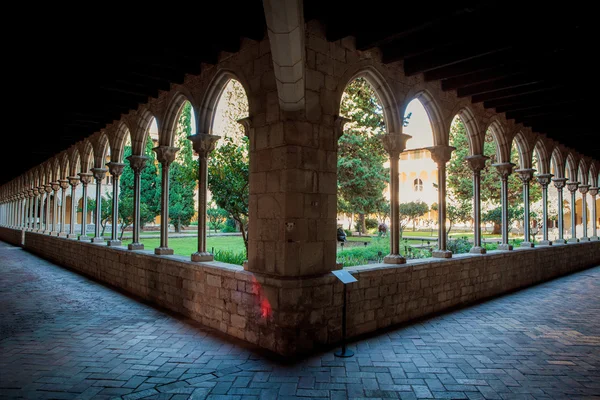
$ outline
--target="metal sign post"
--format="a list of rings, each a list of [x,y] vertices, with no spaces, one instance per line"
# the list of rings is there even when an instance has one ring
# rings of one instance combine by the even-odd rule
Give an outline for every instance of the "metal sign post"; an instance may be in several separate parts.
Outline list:
[[[357,279],[347,271],[342,269],[340,270],[332,271],[332,274],[336,276],[340,280],[344,286],[343,293],[343,302],[342,325],[342,349],[335,352],[334,355],[338,357],[346,358],[351,357],[355,354],[353,351],[346,348],[346,340],[347,298],[347,292],[346,285],[350,283],[357,282]]]

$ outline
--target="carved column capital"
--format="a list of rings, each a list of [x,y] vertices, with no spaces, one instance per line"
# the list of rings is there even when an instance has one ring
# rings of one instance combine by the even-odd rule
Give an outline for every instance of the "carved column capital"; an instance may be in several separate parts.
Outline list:
[[[166,146],[161,146],[151,149],[156,152],[157,156],[157,160],[164,166],[168,166],[174,161],[176,153],[180,149],[176,147]]]
[[[507,179],[508,177],[512,172],[515,165],[515,164],[508,162],[506,163],[499,163],[491,165],[494,166],[497,170],[502,179]]]
[[[55,192],[57,192],[59,190],[60,186],[60,182],[56,181],[58,182],[51,182],[50,187],[51,185],[51,189]]]
[[[84,186],[86,186],[90,183],[92,182],[93,175],[90,173],[78,173],[80,181]]]
[[[555,186],[558,190],[561,190],[566,186],[567,178],[553,178],[552,180]]]
[[[103,180],[107,172],[107,169],[103,168],[92,168],[91,170],[93,175],[97,182],[99,182]]]
[[[50,184],[46,184],[45,186],[44,184],[44,189],[46,193],[50,194],[52,191],[52,185]]]
[[[437,145],[431,147],[425,148],[430,151],[433,160],[436,164],[441,165],[446,164],[450,160],[452,152],[457,148],[445,145]]]
[[[545,188],[549,185],[552,180],[553,174],[538,174],[536,177],[541,186]]]
[[[404,134],[390,133],[381,136],[382,143],[384,148],[389,155],[393,158],[399,157],[400,153],[404,151],[406,147],[406,143],[412,136]]]
[[[341,116],[336,116],[334,122],[334,131],[336,138],[336,140],[339,140],[343,134],[343,132],[345,124],[351,121],[352,120]]]
[[[489,157],[482,155],[472,155],[474,156],[470,156],[466,157],[466,161],[467,160],[472,171],[476,173],[481,171],[481,170],[485,168],[485,163],[489,158]]]
[[[130,166],[134,172],[135,173],[141,173],[141,172],[146,166],[147,160],[151,159],[148,156],[132,155],[128,157],[127,158],[128,162],[129,161]]]
[[[124,163],[110,162],[105,165],[109,168],[108,169],[109,173],[114,177],[117,178],[121,175],[125,166],[125,164]]]
[[[597,187],[589,187],[589,189],[588,193],[592,196],[596,196],[598,194],[599,188]]]
[[[79,184],[80,180],[80,178],[75,176],[70,176],[68,177],[67,178],[69,183],[71,187],[75,187]]]
[[[537,171],[534,169],[517,169],[519,170],[515,170],[515,171],[520,179],[524,184],[528,183],[533,179],[535,171]]]
[[[210,153],[214,150],[216,143],[220,137],[216,135],[204,134],[200,133],[195,135],[189,136],[187,137],[192,143],[194,151],[198,154],[200,158],[204,159],[208,157]]]
[[[566,184],[569,191],[573,193],[577,191],[580,182],[567,182],[567,184]]]
[[[66,190],[69,186],[69,181],[65,179],[61,179],[60,181],[59,179],[59,184],[61,189]]]
[[[590,185],[579,185],[579,187],[578,188],[581,194],[585,195],[588,191],[590,187]]]

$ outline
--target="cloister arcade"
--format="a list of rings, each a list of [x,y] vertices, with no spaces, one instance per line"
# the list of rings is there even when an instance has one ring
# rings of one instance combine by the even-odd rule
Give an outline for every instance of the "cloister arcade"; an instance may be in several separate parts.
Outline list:
[[[424,106],[431,123],[434,145],[427,147],[438,169],[438,247],[427,265],[452,269],[446,234],[446,167],[454,149],[449,142],[450,125],[457,115],[468,131],[469,156],[464,160],[472,169],[474,234],[472,253],[456,260],[481,265],[501,257],[506,265],[528,257],[522,254],[577,254],[586,241],[597,253],[599,162],[552,139],[452,92],[442,91],[439,82],[426,80],[421,76],[405,76],[401,63],[383,64],[375,51],[358,51],[351,40],[326,41],[321,26],[314,21],[306,25],[306,41],[271,32],[263,41],[244,39],[238,53],[223,53],[215,65],[206,65],[200,75],[188,75],[183,84],[176,84],[87,138],[1,187],[0,223],[4,231],[17,232],[24,247],[74,265],[78,261],[51,252],[53,247],[72,255],[84,249],[98,259],[95,269],[83,272],[93,275],[105,267],[122,271],[107,278],[110,283],[146,297],[229,334],[284,354],[339,339],[339,326],[327,323],[338,316],[339,292],[328,274],[336,268],[336,176],[337,142],[347,120],[339,116],[341,96],[348,83],[361,76],[372,86],[383,108],[386,131],[380,138],[389,158],[391,204],[390,251],[381,264],[355,269],[365,277],[391,273],[401,274],[407,261],[400,251],[399,220],[399,161],[410,137],[404,133],[403,118],[407,105],[416,98]],[[216,262],[206,246],[207,162],[220,135],[214,128],[215,109],[224,88],[232,78],[241,83],[248,97],[249,117],[240,120],[250,143],[248,261],[241,267]],[[155,120],[158,128],[158,145],[153,149],[162,168],[161,221],[169,221],[169,169],[178,152],[173,139],[179,114],[185,101],[190,102],[196,118],[195,134],[189,137],[199,158],[198,207],[198,248],[186,259],[172,255],[167,222],[161,224],[159,248],[146,250],[140,242],[140,177],[147,159],[144,154],[150,124]],[[125,248],[118,239],[117,224],[113,224],[109,241],[100,235],[99,210],[94,213],[96,221],[89,221],[87,188],[94,180],[96,204],[99,208],[104,176],[111,175],[113,220],[117,220],[119,179],[126,167],[135,173],[133,242]],[[502,242],[497,251],[487,253],[481,242],[480,172],[488,159],[483,150],[486,132],[493,137],[502,205]],[[354,310],[364,318],[351,323],[351,335],[366,332],[479,297],[458,289],[455,299],[413,300],[407,297],[401,313],[395,306],[385,307],[370,319],[364,319],[365,305],[356,304]],[[555,190],[559,238],[549,241],[547,223],[543,224],[543,240],[534,246],[531,237],[529,215],[529,187],[535,181],[542,185],[544,221],[548,221],[548,190]],[[513,249],[508,237],[507,178],[514,173],[522,181],[524,249]],[[152,285],[142,289],[151,273],[134,273],[130,258],[155,265]],[[282,73],[281,65],[290,65],[292,55],[281,49],[305,46],[300,54],[300,68]],[[202,300],[186,282],[202,270]],[[177,277],[170,290],[160,274],[171,274]],[[302,321],[311,321],[311,328],[302,333],[295,330]],[[513,143],[518,151],[518,165],[511,163],[510,154]],[[126,140],[131,141],[132,155],[123,159]],[[86,223],[95,225],[94,238],[86,236]],[[509,289],[508,285],[481,297]],[[134,274],[120,282],[116,276]],[[82,185],[83,193],[77,196],[77,185]],[[210,276],[218,277],[218,284],[213,284]],[[372,296],[383,301],[384,293]],[[178,292],[186,293],[177,301]]]

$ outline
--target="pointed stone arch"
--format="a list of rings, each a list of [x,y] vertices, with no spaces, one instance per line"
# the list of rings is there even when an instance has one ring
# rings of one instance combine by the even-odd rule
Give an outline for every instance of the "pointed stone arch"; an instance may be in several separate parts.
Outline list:
[[[117,125],[110,135],[106,135],[109,141],[111,158],[111,162],[119,163],[123,163],[123,157],[125,144],[128,136],[131,138],[129,129],[123,121],[119,121]]]
[[[403,116],[408,105],[415,99],[419,101],[424,108],[426,110],[433,133],[433,145],[448,145],[449,139],[450,122],[446,123],[446,120],[436,99],[426,88],[418,91],[411,96],[408,96],[404,99],[406,100],[401,109],[401,115]]]
[[[192,96],[188,93],[184,93],[180,90],[174,93],[165,111],[164,118],[164,124],[158,125],[159,131],[159,144],[162,146],[174,146],[175,132],[178,119],[185,102],[190,102],[192,106],[192,110],[195,114],[196,108]]]
[[[555,178],[565,178],[565,158],[563,152],[559,146],[555,146],[551,158],[551,162],[553,163],[554,171]]]
[[[151,111],[144,107],[140,107],[131,117],[129,127],[131,137],[132,153],[134,155],[144,155],[146,143],[149,133],[150,126],[155,118]]]
[[[569,152],[566,158],[565,163],[565,172],[567,176],[566,177],[572,182],[576,182],[578,181],[577,170],[578,164],[575,157],[572,152]]]
[[[498,163],[505,163],[510,162],[510,148],[506,139],[506,131],[504,126],[499,119],[493,118],[488,124],[484,132],[484,136],[489,131],[495,143],[496,147],[496,157]]]
[[[595,161],[594,160],[590,160],[589,173],[588,184],[589,184],[593,187],[598,187],[598,168]]]
[[[91,143],[88,139],[86,139],[78,143],[78,147],[80,158],[80,172],[84,173],[88,173],[94,166],[93,161],[94,163],[94,152],[93,147]]]
[[[69,176],[76,177],[78,172],[80,172],[81,168],[81,158],[80,158],[78,146],[75,145],[70,148],[69,153]]]
[[[537,167],[538,169],[537,174],[550,174],[550,156],[548,152],[548,148],[542,137],[540,137],[535,144],[534,149],[535,153],[537,156],[538,163]]]
[[[583,185],[587,185],[588,183],[588,176],[589,170],[588,165],[585,159],[581,158],[579,161],[578,166],[578,178],[581,184]]]
[[[532,168],[532,162],[533,150],[531,142],[523,131],[520,130],[514,135],[513,142],[516,146],[519,157],[519,169],[528,169]]]
[[[57,182],[60,178],[60,161],[58,156],[55,156],[51,161],[51,172],[52,176],[51,178],[51,182]]]
[[[110,148],[108,138],[104,132],[99,132],[93,136],[90,140],[90,142],[93,148],[93,158],[94,162],[93,167],[96,168],[105,168],[105,163],[106,156]]]
[[[59,155],[60,169],[59,175],[59,179],[63,180],[64,179],[69,175],[69,155],[67,151],[65,151]]]
[[[467,131],[467,134],[469,146],[469,155],[483,155],[484,148],[485,132],[480,130],[481,124],[477,119],[471,108],[466,105],[459,108],[457,112],[453,114],[459,117]]]

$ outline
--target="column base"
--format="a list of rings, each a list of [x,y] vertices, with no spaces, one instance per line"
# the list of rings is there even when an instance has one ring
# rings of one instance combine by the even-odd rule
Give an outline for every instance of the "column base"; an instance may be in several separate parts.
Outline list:
[[[158,255],[172,255],[174,254],[174,250],[167,247],[158,247],[160,248],[155,248],[155,254]]]
[[[563,245],[567,243],[565,239],[556,239],[553,241],[553,245]]]
[[[95,237],[91,240],[92,242],[93,243],[106,243],[106,240],[102,237]]]
[[[214,255],[208,252],[196,252],[191,255],[191,261],[198,262],[203,262],[214,261]]]
[[[534,246],[534,244],[533,243],[524,241],[520,245],[521,248],[533,248]]]
[[[600,240],[600,238],[597,236],[592,236],[591,238],[590,236],[590,241],[596,241]]]
[[[578,243],[579,241],[579,239],[575,238],[571,238],[567,240],[567,243]]]
[[[144,245],[141,243],[130,243],[128,246],[128,250],[142,250],[144,249]]]
[[[509,244],[499,244],[498,246],[498,250],[502,250],[509,251],[513,250],[513,246]]]
[[[590,238],[588,237],[582,237],[581,239],[580,237],[580,242],[585,242],[590,241]]]
[[[550,246],[554,243],[551,241],[545,240],[541,240],[543,241],[540,241],[538,246]]]
[[[487,252],[488,251],[484,248],[480,246],[475,246],[470,249],[469,253],[474,254],[486,254]]]
[[[452,256],[452,252],[448,250],[434,250],[432,253],[432,257],[435,258],[451,258]]]
[[[107,243],[108,246],[121,246],[122,242],[119,240],[108,240]]]
[[[57,235],[60,237],[67,238],[68,236],[68,234],[64,232],[61,232]]]
[[[78,238],[79,241],[88,242],[92,241],[90,240],[92,239],[87,236],[81,235],[79,235]]]
[[[51,236],[58,236],[58,232],[52,231],[50,231],[49,234]]]
[[[383,260],[384,264],[404,264],[406,263],[406,259],[402,256],[397,254],[390,254],[386,256],[385,256]]]
[[[78,239],[78,235],[76,234],[68,234],[67,237],[68,239],[72,239],[74,240]]]

